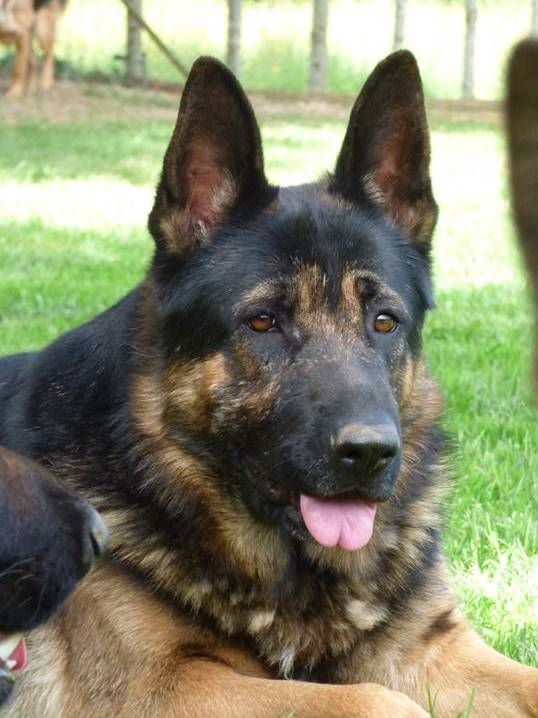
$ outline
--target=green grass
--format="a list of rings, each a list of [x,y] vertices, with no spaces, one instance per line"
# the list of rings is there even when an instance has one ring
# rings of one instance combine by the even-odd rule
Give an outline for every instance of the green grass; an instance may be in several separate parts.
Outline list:
[[[459,714],[456,718],[471,718],[476,695],[475,691],[472,691],[469,700],[467,707],[464,712]],[[432,718],[437,718],[436,707],[436,699],[434,695],[433,697],[428,689],[428,711],[431,717]]]
[[[455,443],[453,463],[455,488],[447,510],[446,548],[455,585],[468,616],[492,646],[517,659],[537,665],[535,599],[538,592],[538,570],[535,491],[538,445],[530,396],[529,365],[531,314],[509,220],[502,137],[497,129],[484,125],[443,124],[433,127],[433,174],[442,215],[436,236],[435,265],[438,308],[426,324],[425,347],[431,371],[440,380],[447,401],[446,426]],[[3,126],[0,136],[0,179],[2,199],[0,214],[0,353],[39,348],[68,328],[77,325],[117,300],[142,277],[152,249],[144,226],[165,145],[171,129],[170,121],[148,121],[129,112],[130,120],[56,125],[41,123]],[[344,129],[340,123],[274,117],[263,122],[269,177],[275,181],[298,181],[311,178],[332,164]]]
[[[250,89],[305,90],[307,81],[312,2],[304,0],[263,0],[259,2],[244,2],[243,33],[243,80]],[[332,0],[329,25],[329,61],[328,84],[330,91],[355,92],[374,63],[391,49],[394,7],[394,0]],[[415,52],[423,69],[427,93],[433,97],[460,97],[464,23],[463,2],[444,2],[440,0],[414,0],[408,3],[406,45]],[[98,72],[112,75],[124,73],[124,64],[118,57],[125,53],[125,11],[121,3],[108,0],[71,0],[61,27],[58,55],[76,73]],[[144,2],[146,17],[187,67],[199,54],[211,54],[223,58],[225,53],[226,31],[226,3],[221,0],[153,0]],[[517,39],[528,33],[530,26],[530,3],[511,0],[482,0],[479,4],[479,16],[476,49],[476,92],[479,97],[498,97],[502,86],[506,55]],[[144,42],[149,75],[163,80],[181,80],[176,71],[147,38]],[[9,52],[0,48],[0,58]]]

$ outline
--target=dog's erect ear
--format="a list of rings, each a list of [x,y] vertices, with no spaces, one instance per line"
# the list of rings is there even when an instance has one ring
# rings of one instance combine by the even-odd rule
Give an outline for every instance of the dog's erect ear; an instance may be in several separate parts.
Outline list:
[[[263,155],[259,130],[251,105],[233,74],[220,62],[211,58],[199,58],[193,65],[183,92],[176,126],[164,159],[163,171],[157,191],[155,203],[149,218],[149,228],[159,248],[179,256],[210,238],[213,228],[225,219],[229,211],[241,204],[256,200],[267,187],[263,166]]]
[[[427,254],[437,215],[437,207],[432,194],[429,172],[430,148],[422,85],[416,60],[409,51],[399,51],[389,56],[377,66],[365,84],[353,108],[345,138],[331,183],[331,190],[354,202],[372,203],[385,211],[394,223],[423,252]]]

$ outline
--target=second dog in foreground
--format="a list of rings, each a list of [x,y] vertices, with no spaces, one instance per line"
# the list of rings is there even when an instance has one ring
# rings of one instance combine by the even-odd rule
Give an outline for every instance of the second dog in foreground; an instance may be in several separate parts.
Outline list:
[[[36,355],[22,355],[0,362],[0,440],[52,465],[58,475],[97,503],[112,531],[112,554],[75,593],[59,617],[36,634],[30,648],[31,663],[9,714],[47,717],[272,718],[291,714],[305,718],[424,718],[428,689],[436,698],[436,715],[451,718],[466,708],[473,688],[476,692],[474,718],[530,718],[536,714],[538,672],[509,660],[487,647],[459,614],[445,572],[440,536],[445,488],[439,395],[421,359],[421,328],[431,304],[430,246],[437,213],[429,178],[429,140],[420,78],[414,57],[401,51],[378,65],[355,103],[334,173],[317,184],[288,188],[272,187],[265,178],[259,130],[250,105],[234,77],[217,60],[201,59],[194,65],[185,89],[149,223],[156,250],[145,281],[113,308]]]
[[[87,502],[66,491],[42,468],[26,459],[0,447],[0,706],[4,703],[12,691],[14,675],[26,666],[24,635],[47,620],[62,605],[77,583],[88,571],[95,557],[103,554],[107,541],[107,531],[100,517]]]

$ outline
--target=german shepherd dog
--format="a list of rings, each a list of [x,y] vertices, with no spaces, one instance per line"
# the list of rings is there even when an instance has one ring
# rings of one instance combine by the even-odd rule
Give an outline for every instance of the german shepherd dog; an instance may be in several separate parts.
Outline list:
[[[7,95],[13,97],[21,96],[27,89],[32,73],[34,63],[33,44],[34,36],[37,41],[44,55],[43,65],[40,82],[40,88],[44,91],[50,90],[54,83],[54,48],[57,24],[65,6],[67,0],[0,0],[0,42],[8,44],[15,44],[16,52],[12,81]]]
[[[45,621],[61,606],[76,584],[88,571],[95,557],[103,554],[107,541],[107,531],[101,518],[88,503],[62,488],[45,470],[34,463],[5,449],[0,447],[0,706],[6,701],[12,689],[13,674],[23,669],[26,663],[26,649],[22,635]]]
[[[404,51],[389,56],[373,72],[355,103],[335,171],[319,183],[287,188],[272,187],[265,178],[260,134],[251,106],[233,75],[216,60],[203,58],[194,64],[184,91],[149,222],[156,249],[145,281],[118,304],[37,354],[17,357],[0,366],[1,441],[45,463],[101,509],[111,531],[111,553],[76,590],[62,612],[32,637],[29,666],[8,716],[54,717],[271,718],[293,715],[303,718],[425,718],[428,689],[435,698],[437,715],[450,718],[466,708],[476,688],[475,718],[536,717],[538,673],[489,650],[460,615],[446,576],[440,538],[445,483],[439,393],[426,372],[421,354],[421,326],[431,304],[430,243],[437,213],[429,179],[429,141],[420,76],[413,55]]]
[[[527,40],[517,46],[512,56],[509,69],[507,108],[507,122],[512,190],[512,202],[522,250],[529,273],[533,295],[535,323],[535,352],[534,356],[535,378],[535,392],[538,400],[538,81],[538,41]]]

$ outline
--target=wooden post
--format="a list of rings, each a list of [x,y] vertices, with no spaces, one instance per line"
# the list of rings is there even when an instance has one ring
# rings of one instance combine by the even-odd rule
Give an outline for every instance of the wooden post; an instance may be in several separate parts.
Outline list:
[[[156,45],[159,49],[177,70],[181,74],[186,78],[189,73],[187,68],[183,65],[172,51],[162,40],[152,28],[148,24],[140,13],[135,8],[132,0],[120,0],[132,14],[142,29],[145,30],[150,38]]]
[[[227,52],[227,64],[237,77],[240,73],[241,37],[241,0],[228,0],[228,29]]]
[[[466,24],[464,54],[463,83],[463,97],[467,99],[474,97],[474,76],[475,54],[476,27],[477,23],[477,0],[465,0]]]
[[[128,82],[139,83],[145,79],[145,61],[142,49],[141,34],[141,28],[134,14],[128,8],[127,19],[127,46],[126,75]],[[131,0],[131,4],[134,10],[140,15],[142,15],[142,0]]]
[[[310,91],[321,91],[325,90],[326,84],[327,60],[327,37],[328,15],[328,0],[313,0],[313,15],[311,39],[311,50],[310,65],[309,82],[308,86]]]
[[[534,37],[538,36],[538,0],[531,0],[532,20],[531,33]]]
[[[395,0],[395,20],[393,42],[393,49],[394,51],[402,49],[404,45],[405,14],[406,8],[406,0]]]

